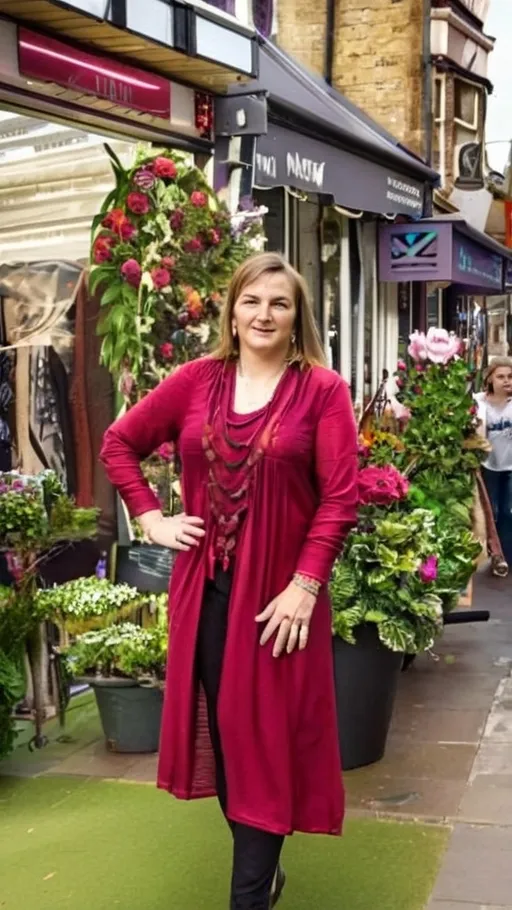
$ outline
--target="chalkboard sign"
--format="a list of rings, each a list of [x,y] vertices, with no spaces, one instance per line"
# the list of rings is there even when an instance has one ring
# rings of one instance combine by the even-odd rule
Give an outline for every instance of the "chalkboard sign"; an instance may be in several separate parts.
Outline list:
[[[135,542],[128,546],[118,545],[117,549],[116,570],[115,580],[119,583],[126,583],[135,587],[143,593],[160,593],[167,592],[175,556],[175,553],[167,548],[149,544]]]

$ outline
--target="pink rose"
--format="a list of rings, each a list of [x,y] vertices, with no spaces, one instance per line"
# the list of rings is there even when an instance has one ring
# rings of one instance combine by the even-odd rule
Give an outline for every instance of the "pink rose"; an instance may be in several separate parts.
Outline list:
[[[161,355],[164,359],[168,360],[172,359],[174,352],[174,347],[172,343],[168,342],[161,344],[159,350]]]
[[[216,229],[212,229],[208,232],[208,236],[209,242],[213,245],[211,246],[216,246],[220,244],[222,239],[222,234],[219,229],[215,228]]]
[[[157,178],[164,179],[174,179],[177,174],[177,165],[170,159],[161,156],[156,158],[153,164],[153,171]]]
[[[165,268],[156,268],[152,270],[151,275],[153,281],[154,287],[158,290],[168,286],[170,284],[171,278],[170,272]]]
[[[416,371],[419,373],[427,372],[426,371],[427,368],[426,365],[421,363],[417,363],[415,366]]]
[[[358,474],[359,501],[361,505],[374,505],[387,506],[406,497],[409,487],[409,482],[397,469],[390,465],[381,467],[369,466],[361,469]]]
[[[172,442],[168,442],[162,444],[157,450],[157,455],[165,461],[169,462],[173,459],[175,451],[175,447]]]
[[[460,353],[460,342],[458,337],[444,329],[440,328],[430,328],[426,337],[426,347],[427,357],[431,362],[445,365]]]
[[[397,370],[403,372],[407,370],[407,365],[404,360],[399,360],[397,364]]]
[[[403,405],[395,399],[395,400],[391,402],[391,408],[394,416],[396,420],[406,422],[412,417],[410,409]]]
[[[401,389],[405,387],[405,381],[404,379],[399,377],[399,378],[396,379],[396,384],[399,389]]]
[[[437,556],[433,555],[422,563],[419,569],[419,574],[420,578],[423,583],[432,583],[437,579],[438,571],[438,560]]]
[[[140,188],[145,190],[149,190],[153,188],[156,182],[156,178],[152,170],[147,165],[137,170],[133,177],[133,183]]]
[[[140,265],[135,259],[131,258],[124,263],[121,268],[121,274],[127,283],[138,289],[140,284],[142,275],[142,270]]]
[[[408,353],[414,361],[425,360],[427,359],[426,335],[422,332],[415,331],[410,336],[410,343],[408,347]]]
[[[416,395],[422,395],[423,393],[423,391],[421,387],[419,386],[415,386],[413,390]]]
[[[195,237],[184,244],[184,248],[185,252],[190,253],[201,253],[204,249],[204,245],[202,239],[199,237]]]
[[[150,203],[148,198],[145,194],[137,192],[133,192],[128,195],[126,202],[128,208],[136,215],[144,215],[148,213],[150,209]]]
[[[190,197],[190,201],[193,206],[200,208],[207,206],[208,198],[205,193],[198,191],[193,191]]]
[[[176,264],[176,259],[172,256],[163,256],[161,260],[161,267],[168,269],[169,271],[173,270]]]

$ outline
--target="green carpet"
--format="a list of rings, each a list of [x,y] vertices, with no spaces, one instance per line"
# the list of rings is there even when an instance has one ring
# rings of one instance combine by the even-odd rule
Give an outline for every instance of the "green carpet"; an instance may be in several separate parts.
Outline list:
[[[230,859],[230,838],[213,800],[182,804],[150,786],[55,777],[30,779],[0,778],[0,907],[4,910],[116,910],[226,910]],[[288,840],[283,857],[289,881],[280,908],[294,910],[424,910],[448,836],[448,829],[365,819],[348,822],[344,839],[296,836]]]

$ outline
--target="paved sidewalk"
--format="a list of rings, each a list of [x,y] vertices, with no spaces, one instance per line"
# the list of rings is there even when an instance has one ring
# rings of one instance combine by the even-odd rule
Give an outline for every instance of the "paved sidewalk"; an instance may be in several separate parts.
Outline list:
[[[493,625],[497,633],[490,651],[494,656],[494,662],[507,672],[498,687],[485,728],[456,817],[452,836],[428,910],[512,910],[512,678],[510,669],[512,662],[512,588],[509,582],[502,592],[503,583],[491,582],[488,594],[493,615]]]

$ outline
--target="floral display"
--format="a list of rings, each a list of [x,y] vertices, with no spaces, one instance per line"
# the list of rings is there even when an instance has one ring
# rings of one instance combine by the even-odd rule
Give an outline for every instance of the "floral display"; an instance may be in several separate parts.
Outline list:
[[[0,548],[6,553],[8,567],[13,578],[13,586],[0,588],[0,756],[7,754],[13,744],[15,732],[12,717],[12,709],[25,692],[24,653],[26,647],[31,669],[34,688],[34,710],[36,726],[35,745],[39,746],[42,740],[41,732],[44,710],[41,700],[42,661],[40,623],[46,616],[37,603],[40,570],[42,565],[51,558],[56,549],[70,542],[95,536],[97,523],[97,510],[77,508],[54,473],[46,470],[37,476],[25,476],[13,472],[0,475]]]
[[[148,628],[143,628],[133,623],[120,623],[100,630],[87,632],[77,637],[76,641],[65,652],[70,673],[75,677],[94,676],[130,678],[141,682],[158,685],[164,676],[168,642],[167,625],[165,620],[166,609],[160,612],[163,620]]]
[[[248,201],[234,219],[208,184],[203,173],[183,154],[167,151],[149,154],[147,148],[139,152],[132,167],[126,170],[107,145],[117,183],[94,222],[91,264],[90,290],[101,289],[102,316],[98,330],[103,337],[101,360],[115,377],[128,405],[180,364],[204,354],[214,340],[221,298],[236,267],[254,251],[263,247],[262,210],[256,209]]]
[[[451,361],[459,357],[462,351],[462,344],[458,337],[444,329],[431,327],[426,333],[415,331],[410,337],[410,342],[408,348],[408,353],[414,362],[429,361],[433,363],[446,365]],[[397,368],[404,370],[408,367],[402,360]]]
[[[358,475],[359,501],[361,505],[374,505],[387,506],[402,499],[407,495],[409,484],[406,478],[392,465],[387,465],[380,467],[369,465],[361,469]]]
[[[126,584],[114,584],[107,579],[100,579],[93,576],[81,578],[37,592],[35,599],[36,609],[41,618],[49,618],[65,628],[67,632],[73,634],[106,626],[125,617],[146,606],[152,609],[155,599],[154,595],[142,594],[136,589]]]

